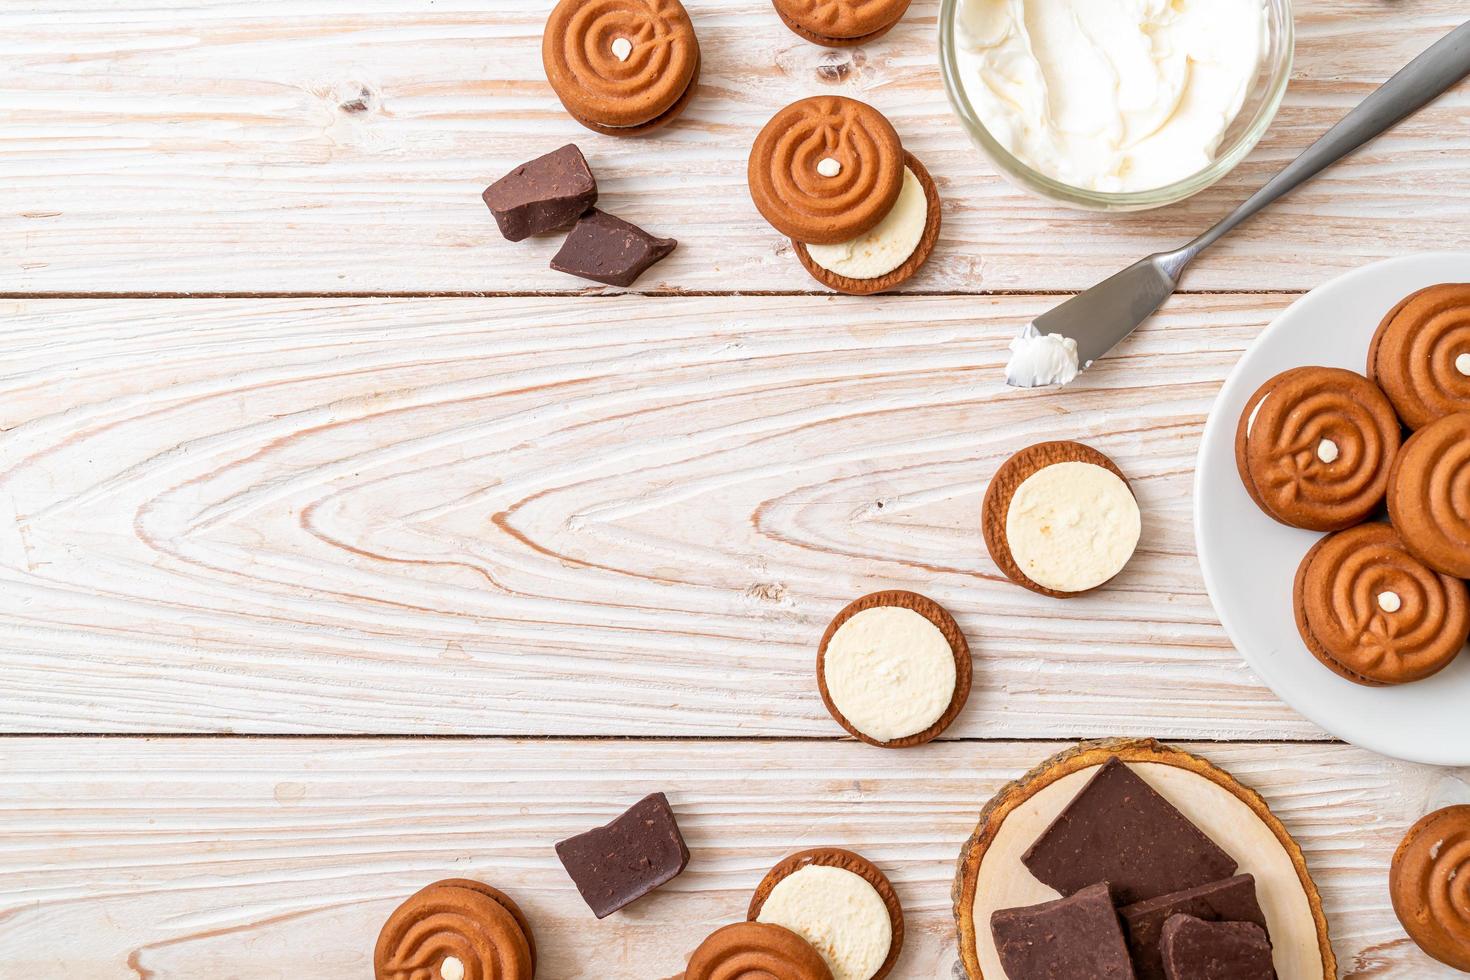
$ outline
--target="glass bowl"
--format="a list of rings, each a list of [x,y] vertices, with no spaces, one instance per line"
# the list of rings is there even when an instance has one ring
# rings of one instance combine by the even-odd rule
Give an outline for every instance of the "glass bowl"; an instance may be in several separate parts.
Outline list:
[[[1262,0],[1266,15],[1266,35],[1261,62],[1239,114],[1224,134],[1215,160],[1206,168],[1174,183],[1143,191],[1116,192],[1092,190],[1067,184],[1032,169],[999,144],[991,135],[968,98],[960,76],[956,21],[961,0],[941,0],[939,19],[939,59],[946,92],[954,112],[970,136],[1003,175],[1026,190],[1070,207],[1099,211],[1134,211],[1161,207],[1181,201],[1213,185],[1235,167],[1254,148],[1273,120],[1287,88],[1293,64],[1295,37],[1291,0]]]

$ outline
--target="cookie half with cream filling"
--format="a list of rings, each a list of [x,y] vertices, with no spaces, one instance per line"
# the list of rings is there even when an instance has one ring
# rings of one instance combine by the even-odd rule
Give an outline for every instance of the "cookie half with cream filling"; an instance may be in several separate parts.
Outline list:
[[[1060,441],[1037,444],[1016,453],[999,468],[987,490],[983,503],[982,532],[991,557],[1008,578],[1027,589],[1056,598],[1074,597],[1103,585],[1121,572],[1136,550],[1141,534],[1140,508],[1123,473],[1107,455],[1080,443]]]
[[[820,642],[817,658],[817,681],[823,701],[835,720],[858,739],[883,748],[903,748],[924,744],[941,734],[958,716],[968,698],[973,677],[969,646],[953,617],[936,602],[916,593],[897,590],[870,594],[849,604],[832,620]]]
[[[891,973],[902,948],[904,936],[903,908],[888,878],[866,858],[845,849],[830,847],[800,851],[777,864],[758,885],[747,912],[749,921],[781,925],[806,939],[823,957],[836,980],[880,980]]]
[[[747,179],[755,206],[771,225],[789,238],[805,268],[822,284],[848,294],[865,295],[892,289],[911,278],[926,261],[939,235],[941,213],[937,186],[923,165],[903,148],[890,122],[875,108],[845,97],[827,96],[800,100],[777,113],[756,138],[748,160]]]

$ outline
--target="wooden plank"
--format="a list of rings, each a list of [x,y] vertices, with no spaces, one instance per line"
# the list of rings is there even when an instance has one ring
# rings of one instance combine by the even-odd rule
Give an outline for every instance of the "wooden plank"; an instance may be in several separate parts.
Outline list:
[[[739,918],[764,870],[791,851],[821,844],[845,845],[867,854],[891,875],[906,910],[907,939],[896,977],[958,977],[949,892],[956,858],[986,799],[1001,785],[1062,746],[1044,743],[947,744],[894,753],[855,744],[726,743],[449,741],[8,739],[0,742],[0,807],[7,829],[0,859],[0,954],[6,977],[83,975],[92,978],[298,977],[361,980],[380,924],[403,895],[441,876],[476,876],[508,891],[527,908],[543,955],[538,975],[557,980],[646,980],[679,972],[687,954],[713,927]],[[1410,823],[1432,806],[1465,798],[1464,773],[1396,764],[1346,746],[1243,744],[1194,747],[1259,789],[1301,843],[1323,893],[1344,977],[1449,977],[1409,944],[1389,907],[1385,878],[1392,849]],[[656,789],[669,793],[691,849],[690,868],[670,885],[623,913],[597,923],[577,896],[552,852],[552,842],[606,820],[633,800]]]
[[[976,652],[976,690],[954,736],[1034,737],[1149,732],[1175,737],[1321,737],[1265,689],[1230,646],[1206,598],[1192,548],[1191,479],[1201,426],[1220,382],[1248,341],[1289,296],[1182,297],[1111,360],[1062,393],[1008,390],[1000,374],[1009,338],[1054,299],[605,298],[579,299],[16,301],[0,304],[8,335],[0,395],[0,730],[15,732],[470,733],[521,735],[837,736],[811,680],[815,643],[830,617],[851,597],[893,586],[925,591],[955,611]],[[1147,523],[1139,556],[1115,584],[1095,595],[1058,603],[1005,582],[986,555],[977,522],[985,483],[1006,456],[1032,441],[1081,438],[1113,456],[1133,480]]]
[[[116,0],[56,0],[43,6],[8,4],[0,12],[0,291],[15,293],[166,291],[578,291],[583,284],[545,268],[558,242],[503,243],[477,196],[486,183],[533,153],[577,139],[597,167],[609,209],[683,241],[678,253],[639,283],[640,290],[813,290],[814,284],[749,202],[744,183],[744,158],[752,136],[777,107],[821,91],[855,95],[881,107],[937,178],[946,201],[944,238],[914,292],[1082,289],[1135,257],[1184,242],[1226,212],[1404,63],[1465,18],[1463,0],[1418,0],[1410,13],[1394,0],[1299,0],[1297,68],[1288,101],[1264,144],[1233,176],[1185,205],[1143,215],[1086,216],[1042,203],[1005,184],[965,139],[942,93],[935,52],[936,0],[917,0],[900,28],[872,47],[833,53],[800,41],[781,26],[765,0],[689,0],[705,54],[703,87],[683,122],[654,139],[622,140],[586,133],[561,111],[541,73],[538,38],[550,0],[362,0],[349,5],[323,0]],[[1193,271],[1185,284],[1195,290],[1302,290],[1366,261],[1421,249],[1470,246],[1470,173],[1462,164],[1470,138],[1470,92],[1463,88],[1233,236]]]

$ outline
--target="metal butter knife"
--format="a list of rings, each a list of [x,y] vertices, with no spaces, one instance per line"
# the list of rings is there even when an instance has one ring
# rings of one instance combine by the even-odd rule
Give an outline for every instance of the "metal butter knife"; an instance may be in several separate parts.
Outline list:
[[[1245,220],[1437,98],[1470,74],[1470,25],[1469,21],[1440,40],[1401,70],[1226,218],[1181,249],[1151,255],[1034,320],[1022,331],[1023,338],[1055,333],[1076,341],[1079,367],[1084,370],[1129,335],[1161,306],[1177,287],[1181,274],[1195,257]]]

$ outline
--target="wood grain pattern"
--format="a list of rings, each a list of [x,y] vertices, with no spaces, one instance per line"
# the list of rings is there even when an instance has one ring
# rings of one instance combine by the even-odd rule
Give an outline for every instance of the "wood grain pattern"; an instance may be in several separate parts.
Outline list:
[[[831,616],[853,597],[889,587],[928,593],[956,615],[975,652],[975,693],[948,737],[1322,737],[1265,689],[1229,644],[1206,598],[1193,550],[1190,485],[1201,426],[1220,382],[1241,350],[1288,296],[1182,297],[1108,362],[1062,393],[1007,390],[1000,367],[1016,326],[1053,302],[1047,297],[940,299],[719,298],[37,301],[0,304],[8,335],[0,388],[0,548],[0,731],[29,732],[469,733],[523,735],[838,736],[812,679],[816,643]],[[1139,556],[1099,593],[1061,603],[1012,586],[987,559],[979,529],[980,498],[993,470],[1018,447],[1061,434],[1096,445],[1128,472],[1147,518]]]
[[[945,201],[944,234],[927,269],[907,286],[913,292],[1079,290],[1141,255],[1186,241],[1227,211],[1408,60],[1465,18],[1463,0],[1298,0],[1298,63],[1288,100],[1263,145],[1226,181],[1182,206],[1141,215],[1099,217],[1064,211],[1007,186],[967,142],[942,93],[935,51],[936,0],[918,0],[892,34],[871,46],[836,53],[802,42],[782,26],[766,0],[689,0],[705,56],[702,89],[680,123],[652,139],[623,140],[589,134],[562,113],[541,72],[538,41],[550,0],[363,0],[349,4],[323,0],[117,0],[111,3],[58,0],[0,6],[0,239],[0,291],[14,293],[166,291],[326,292],[443,291],[585,291],[585,284],[546,268],[558,241],[502,242],[477,196],[487,183],[530,155],[576,139],[596,166],[608,209],[682,241],[680,249],[639,283],[639,290],[814,290],[787,243],[760,220],[744,188],[748,141],[776,109],[800,96],[837,91],[870,101],[891,116],[909,148],[933,171]],[[1193,269],[1185,285],[1194,290],[1301,290],[1372,259],[1436,247],[1470,247],[1470,173],[1463,165],[1470,92],[1464,87],[1242,229]]]
[[[6,845],[0,852],[0,958],[5,976],[149,980],[200,978],[362,980],[376,931],[398,900],[431,879],[476,876],[512,893],[534,923],[546,980],[646,980],[679,972],[686,954],[714,927],[743,918],[750,894],[768,868],[793,850],[830,843],[858,850],[889,874],[907,912],[907,938],[895,977],[949,978],[957,961],[948,890],[956,859],[984,801],[1004,782],[1062,747],[1059,743],[936,744],[899,754],[855,744],[688,743],[266,740],[0,740],[0,809],[5,813]],[[1346,746],[1190,745],[1259,790],[1301,843],[1326,901],[1345,978],[1449,978],[1408,944],[1389,907],[1385,869],[1397,839],[1427,808],[1466,796],[1465,773],[1395,765]],[[665,888],[607,921],[595,922],[555,859],[552,842],[601,822],[653,789],[667,791],[691,849],[689,870]]]

